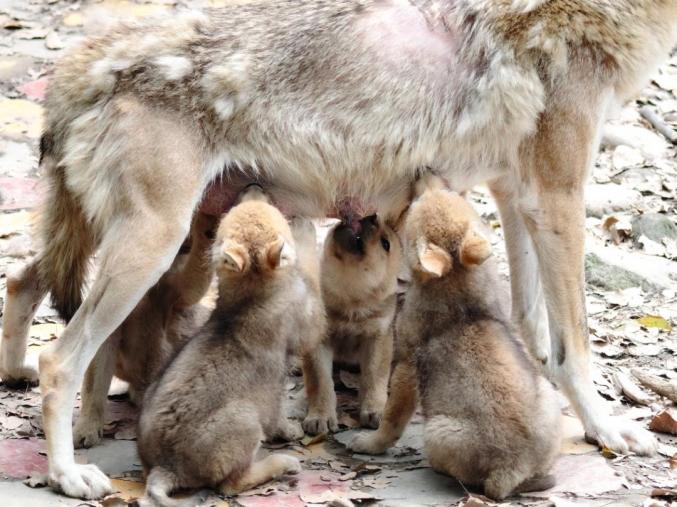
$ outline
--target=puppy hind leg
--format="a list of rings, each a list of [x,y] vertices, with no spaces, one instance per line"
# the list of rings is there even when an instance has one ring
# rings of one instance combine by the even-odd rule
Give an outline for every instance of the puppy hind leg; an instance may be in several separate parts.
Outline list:
[[[34,259],[18,271],[7,273],[7,289],[2,326],[2,340],[0,344],[0,377],[5,385],[15,385],[25,381],[32,383],[38,381],[38,374],[37,361],[30,356],[26,356],[29,329],[36,311],[47,291],[46,286],[39,276],[38,259]]]
[[[241,474],[236,477],[229,478],[223,482],[220,488],[222,493],[228,496],[232,496],[248,490],[272,480],[276,479],[285,474],[298,474],[301,470],[301,466],[299,460],[293,456],[277,453],[268,456],[259,461],[254,462]]]
[[[94,446],[101,440],[105,421],[104,417],[108,391],[112,380],[115,363],[116,344],[116,336],[111,336],[98,350],[92,362],[87,369],[81,390],[81,407],[79,416],[73,431],[74,437],[74,444],[76,448],[86,448]]]

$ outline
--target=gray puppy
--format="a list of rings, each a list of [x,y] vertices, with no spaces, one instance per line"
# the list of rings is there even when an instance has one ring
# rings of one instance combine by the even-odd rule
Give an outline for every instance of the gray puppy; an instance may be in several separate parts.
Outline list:
[[[284,474],[300,472],[300,464],[296,458],[282,454],[273,454],[259,461],[253,461],[262,439],[276,436],[290,440],[303,435],[299,425],[294,426],[286,418],[281,407],[289,351],[298,347],[298,329],[322,319],[323,311],[316,284],[296,267],[296,252],[291,230],[281,213],[260,194],[232,208],[219,226],[214,254],[219,284],[219,296],[216,309],[203,329],[177,356],[157,383],[148,389],[139,423],[139,453],[148,475],[146,505],[175,505],[168,493],[179,488],[216,487],[226,494],[236,494]]]

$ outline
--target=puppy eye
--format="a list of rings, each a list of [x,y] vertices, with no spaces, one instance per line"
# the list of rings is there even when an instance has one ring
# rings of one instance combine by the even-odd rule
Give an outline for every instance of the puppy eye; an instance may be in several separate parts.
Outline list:
[[[383,248],[386,252],[389,252],[390,248],[390,242],[384,237],[382,237],[381,240],[381,244]]]

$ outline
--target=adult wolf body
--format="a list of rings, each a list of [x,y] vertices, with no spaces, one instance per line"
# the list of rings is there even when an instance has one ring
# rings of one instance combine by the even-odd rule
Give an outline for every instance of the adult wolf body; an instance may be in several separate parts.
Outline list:
[[[642,430],[608,420],[591,385],[583,287],[583,182],[596,149],[597,133],[608,108],[632,94],[676,41],[677,2],[673,0],[556,0],[540,1],[482,0],[306,0],[265,2],[229,8],[140,27],[124,27],[88,40],[57,65],[46,102],[46,126],[42,144],[42,168],[52,185],[41,233],[45,245],[40,256],[12,281],[13,301],[7,301],[2,374],[24,373],[21,351],[31,316],[27,309],[51,290],[58,308],[71,321],[60,339],[40,357],[40,373],[51,482],[69,495],[92,498],[111,490],[109,481],[95,466],[74,464],[71,434],[71,407],[80,379],[99,346],[168,267],[187,232],[191,216],[209,182],[221,174],[224,205],[236,197],[239,179],[264,179],[278,205],[301,215],[323,214],[345,198],[363,210],[378,208],[382,215],[403,205],[414,170],[423,166],[437,167],[457,191],[490,180],[505,225],[513,284],[513,313],[537,358],[552,367],[589,431],[601,444],[619,450],[653,451],[653,439]],[[80,306],[80,290],[88,256],[99,248],[102,270]]]

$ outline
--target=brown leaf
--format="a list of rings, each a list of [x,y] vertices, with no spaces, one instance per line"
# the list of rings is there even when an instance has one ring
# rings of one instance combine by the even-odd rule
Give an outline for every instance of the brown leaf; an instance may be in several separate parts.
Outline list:
[[[673,469],[677,468],[677,454],[676,454],[672,456],[669,461],[670,467],[672,469]]]
[[[677,421],[674,417],[670,410],[664,410],[660,412],[660,413],[653,417],[650,423],[649,428],[653,431],[675,435],[677,435]]]
[[[677,498],[677,489],[673,488],[657,488],[652,490],[651,495],[653,497],[664,497]]]

